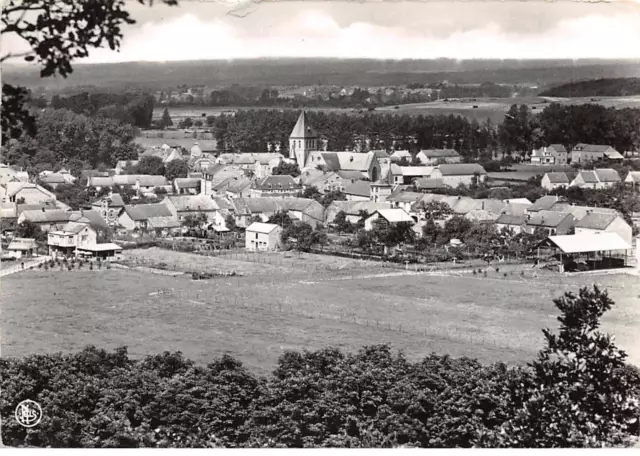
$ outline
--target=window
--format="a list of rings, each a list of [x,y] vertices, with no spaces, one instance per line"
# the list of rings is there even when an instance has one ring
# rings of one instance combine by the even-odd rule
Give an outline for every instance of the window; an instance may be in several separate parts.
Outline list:
[[[84,242],[86,242],[88,238],[88,235],[82,235],[81,237],[81,241]]]
[[[256,239],[258,239],[258,233],[256,233],[255,236]]]

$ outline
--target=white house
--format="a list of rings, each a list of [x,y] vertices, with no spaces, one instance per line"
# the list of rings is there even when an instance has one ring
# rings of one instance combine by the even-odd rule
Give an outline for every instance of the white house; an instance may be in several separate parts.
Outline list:
[[[59,229],[48,233],[48,240],[49,254],[54,257],[60,255],[64,256],[77,255],[77,248],[80,248],[97,244],[97,233],[90,225],[83,223],[69,222]]]
[[[476,163],[471,163],[467,164],[445,164],[436,166],[429,177],[442,180],[444,184],[450,187],[457,187],[461,184],[468,186],[472,185],[476,179],[478,184],[485,182],[487,178],[487,174],[484,168],[480,165]]]
[[[609,168],[602,168],[600,169],[595,169],[591,171],[580,171],[571,183],[570,186],[583,188],[600,189],[609,188],[621,182],[620,177],[616,170]]]
[[[568,152],[564,146],[559,144],[553,144],[547,147],[542,147],[533,151],[530,157],[531,164],[541,164],[564,165],[568,163]]]
[[[404,210],[399,208],[395,208],[391,209],[378,209],[364,221],[364,229],[367,231],[371,231],[374,227],[374,221],[381,220],[391,225],[403,222],[411,223],[411,225],[415,224],[415,220]]]
[[[259,222],[255,222],[246,228],[245,234],[246,246],[245,244],[247,250],[258,251],[273,251],[278,250],[281,246],[281,238],[282,228],[278,225]]]
[[[417,160],[424,165],[436,165],[441,163],[454,164],[461,163],[462,158],[454,149],[427,149],[425,150],[421,150],[416,156]]]
[[[573,148],[571,152],[571,163],[575,163],[582,164],[604,159],[619,161],[624,159],[623,155],[621,154],[612,147],[608,145],[595,145],[580,143]]]
[[[569,179],[565,172],[547,172],[543,177],[541,181],[541,187],[549,191],[559,188],[568,187],[570,183]]]

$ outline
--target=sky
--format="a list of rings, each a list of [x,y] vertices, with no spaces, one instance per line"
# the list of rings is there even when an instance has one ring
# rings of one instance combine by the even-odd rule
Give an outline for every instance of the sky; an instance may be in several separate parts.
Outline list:
[[[130,12],[137,23],[124,29],[124,39],[119,53],[104,49],[94,51],[84,62],[91,63],[130,61],[161,61],[271,57],[315,57],[413,59],[445,58],[464,59],[478,58],[505,59],[640,58],[640,0],[622,0],[611,2],[537,1],[434,1],[412,2],[390,1],[352,2],[273,1],[240,3],[236,0],[207,1],[203,0],[179,0],[179,6],[169,7],[156,2],[151,8],[132,1],[128,3]],[[3,48],[19,47],[19,43],[8,40],[3,43]]]

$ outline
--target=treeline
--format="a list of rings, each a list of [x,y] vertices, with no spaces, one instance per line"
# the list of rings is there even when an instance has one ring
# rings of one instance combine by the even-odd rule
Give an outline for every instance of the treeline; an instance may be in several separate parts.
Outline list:
[[[514,368],[501,363],[485,365],[468,358],[455,359],[435,354],[413,363],[401,353],[393,353],[388,346],[371,346],[352,354],[332,348],[311,352],[285,352],[269,376],[256,376],[228,355],[202,367],[174,352],[132,360],[124,347],[111,353],[91,347],[77,354],[33,355],[24,358],[0,359],[0,413],[5,417],[13,416],[16,406],[26,398],[38,402],[44,413],[40,424],[27,430],[14,419],[3,420],[2,439],[5,445],[40,447],[212,447],[303,448],[320,447],[366,448],[400,447],[447,448],[491,447],[546,448],[621,446],[631,443],[638,432],[640,377],[636,368],[626,364],[626,354],[617,348],[608,335],[598,332],[600,318],[614,304],[605,292],[595,288],[567,294],[554,301],[560,313],[558,331],[543,331],[547,343],[530,365]]]
[[[63,166],[68,168],[77,176],[82,169],[94,169],[102,167],[114,167],[118,160],[134,160],[138,158],[139,147],[133,142],[137,132],[133,126],[114,119],[98,116],[92,117],[63,109],[46,109],[35,114],[36,126],[35,136],[30,136],[24,133],[20,138],[10,140],[3,144],[3,161],[35,173],[45,170],[56,170]]]
[[[155,99],[153,95],[142,93],[105,93],[84,92],[69,96],[54,95],[49,105],[54,109],[67,109],[79,114],[83,114],[92,117],[96,116],[111,118],[141,128],[150,128],[152,120]]]
[[[600,79],[590,80],[568,83],[544,91],[540,96],[559,97],[586,97],[609,96],[628,96],[640,94],[640,78],[602,78]]]
[[[551,104],[537,115],[527,105],[512,105],[501,124],[495,125],[489,120],[482,122],[452,115],[426,116],[367,113],[360,115],[311,111],[307,112],[309,121],[321,136],[328,141],[328,150],[405,149],[412,151],[431,148],[454,148],[467,160],[489,160],[500,155],[510,155],[517,160],[524,159],[535,148],[554,143],[564,144],[569,151],[580,142],[611,145],[619,151],[634,150],[640,147],[640,109],[617,110],[593,104],[570,105]],[[209,116],[206,123],[214,130],[221,151],[261,151],[274,150],[278,142],[285,153],[288,149],[288,138],[299,112],[287,110],[246,110],[231,116]]]

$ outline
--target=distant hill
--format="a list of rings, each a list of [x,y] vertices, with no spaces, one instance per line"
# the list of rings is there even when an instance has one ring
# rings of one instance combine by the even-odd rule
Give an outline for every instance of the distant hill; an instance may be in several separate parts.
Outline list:
[[[640,95],[640,78],[603,78],[601,79],[589,80],[569,83],[558,86],[545,91],[540,96],[559,97],[579,97],[602,96],[625,96]]]
[[[627,78],[640,75],[640,62],[629,60],[472,60],[458,61],[449,59],[417,60],[322,59],[318,58],[300,59],[283,59],[219,60],[172,62],[131,62],[108,64],[75,64],[73,73],[67,78],[51,78],[41,79],[37,68],[32,66],[3,64],[2,75],[5,81],[50,91],[76,91],[91,87],[117,89],[137,89],[158,90],[179,85],[205,85],[211,88],[227,87],[233,84],[267,86],[295,86],[318,85],[347,86],[398,86],[414,83],[436,83],[446,80],[453,84],[480,84],[488,81],[499,84],[528,84],[543,88],[579,79],[614,78]]]

